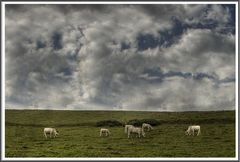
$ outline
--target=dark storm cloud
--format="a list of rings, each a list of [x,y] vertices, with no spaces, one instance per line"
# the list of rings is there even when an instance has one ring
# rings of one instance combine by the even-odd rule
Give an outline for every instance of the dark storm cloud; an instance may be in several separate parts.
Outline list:
[[[113,109],[164,110],[180,111],[185,110],[212,110],[233,109],[235,84],[235,35],[231,32],[221,32],[220,28],[228,26],[232,23],[230,9],[217,5],[82,5],[6,5],[6,101],[8,105],[15,107],[30,107],[34,105],[43,108],[91,109]],[[215,22],[215,27],[209,26],[209,22]]]

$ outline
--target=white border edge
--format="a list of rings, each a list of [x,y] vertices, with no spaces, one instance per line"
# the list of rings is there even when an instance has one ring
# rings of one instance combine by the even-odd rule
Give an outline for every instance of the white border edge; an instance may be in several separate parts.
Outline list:
[[[1,15],[2,31],[1,30],[2,34],[1,41],[2,42],[1,55],[1,73],[1,80],[3,87],[2,85],[1,92],[2,95],[1,100],[2,105],[1,112],[1,117],[2,121],[1,130],[2,134],[1,143],[1,147],[2,151],[1,156],[2,159],[5,159],[5,4],[3,3],[1,3]]]
[[[1,117],[2,119],[2,125],[1,130],[2,132],[1,137],[2,135],[1,142],[1,148],[2,150],[1,159],[7,161],[15,160],[22,161],[45,160],[55,161],[56,160],[62,161],[69,160],[76,161],[80,160],[89,161],[96,160],[100,161],[123,160],[136,160],[143,161],[150,160],[155,161],[164,160],[168,161],[175,160],[182,160],[186,161],[197,160],[217,160],[221,161],[230,160],[239,160],[238,157],[238,101],[238,36],[239,38],[238,31],[238,2],[234,1],[218,2],[211,2],[207,1],[203,2],[180,2],[176,1],[166,2],[150,2],[152,1],[144,2],[126,2],[122,1],[114,2],[106,2],[102,1],[102,2],[97,1],[87,2],[71,2],[73,1],[65,2],[26,2],[13,1],[9,2],[2,2],[1,4],[2,14],[1,12],[2,20],[2,39],[1,37],[2,45],[2,53],[1,57],[2,61],[1,66],[2,70],[1,77],[2,85],[3,83],[1,94],[2,92],[3,97],[1,97],[2,107],[1,111],[2,115]],[[235,84],[236,83],[235,91],[236,95],[235,102],[235,116],[236,120],[235,121],[236,123],[235,128],[236,133],[235,138],[236,138],[235,142],[236,146],[236,156],[233,158],[156,158],[101,158],[6,158],[5,155],[5,5],[7,4],[235,4],[236,8],[235,9],[236,13],[235,30],[236,32],[235,37],[236,43],[235,41],[236,49],[236,57],[235,64],[236,70],[235,74],[236,78]]]

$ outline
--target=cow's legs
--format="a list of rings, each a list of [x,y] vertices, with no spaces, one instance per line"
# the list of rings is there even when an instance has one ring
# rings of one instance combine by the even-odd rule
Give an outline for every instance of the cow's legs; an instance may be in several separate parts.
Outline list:
[[[194,135],[194,130],[192,128],[191,135],[195,136]]]
[[[45,131],[44,134],[44,135],[47,140],[47,135]]]
[[[200,130],[199,128],[197,135],[197,137],[200,133]]]

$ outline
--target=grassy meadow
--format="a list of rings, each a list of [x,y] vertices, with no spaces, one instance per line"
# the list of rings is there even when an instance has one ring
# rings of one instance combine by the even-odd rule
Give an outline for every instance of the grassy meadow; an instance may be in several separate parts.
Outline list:
[[[5,110],[5,156],[8,157],[235,157],[235,111],[201,112],[142,112],[120,111],[68,111],[46,110]],[[116,127],[107,127],[111,132],[111,136],[107,137],[99,137],[99,133],[100,127],[96,127],[96,122],[108,119],[113,119],[124,123],[132,119],[155,119],[159,121],[161,125],[154,126],[154,130],[146,133],[146,138],[132,138],[128,139],[126,134],[124,134],[124,127],[120,126]],[[60,134],[58,138],[52,139],[45,139],[43,132],[43,127],[56,127]],[[185,136],[184,133],[188,126],[198,123],[201,127],[201,132],[200,136]]]

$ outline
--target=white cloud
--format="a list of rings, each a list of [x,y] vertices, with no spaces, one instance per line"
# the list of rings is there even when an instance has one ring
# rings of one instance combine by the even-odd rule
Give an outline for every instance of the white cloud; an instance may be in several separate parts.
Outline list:
[[[206,6],[202,5],[161,5],[157,6],[149,5],[117,5],[96,6],[86,5],[75,6],[33,5],[20,5],[20,7],[12,9],[7,7],[6,11],[6,96],[8,104],[22,105],[27,107],[36,104],[40,107],[54,108],[59,107],[70,109],[105,109],[119,108],[149,110],[180,110],[219,109],[231,108],[234,101],[234,82],[219,84],[210,79],[194,80],[193,78],[153,76],[144,73],[145,69],[160,67],[163,72],[175,71],[193,73],[205,73],[211,75],[220,80],[234,76],[235,72],[235,35],[220,34],[216,31],[205,29],[194,29],[188,30],[182,35],[180,40],[169,47],[158,47],[139,52],[137,38],[141,34],[150,34],[156,37],[159,36],[159,31],[171,30],[174,24],[171,17],[176,16],[180,20],[190,24],[194,21],[205,23],[202,13]],[[230,12],[217,5],[211,7],[206,17],[218,21],[222,25],[228,22]],[[120,45],[124,42],[131,45],[123,51]],[[191,17],[198,17],[192,21]]]
[[[172,70],[175,71],[182,71],[194,73],[199,72],[208,73],[212,75],[217,75],[221,79],[225,78],[230,75],[231,76],[235,74],[235,35],[226,35],[215,33],[210,30],[188,30],[182,37],[179,42],[171,47],[166,49],[162,52],[159,53],[159,58],[163,60],[163,62],[161,62],[163,70],[166,71]]]

